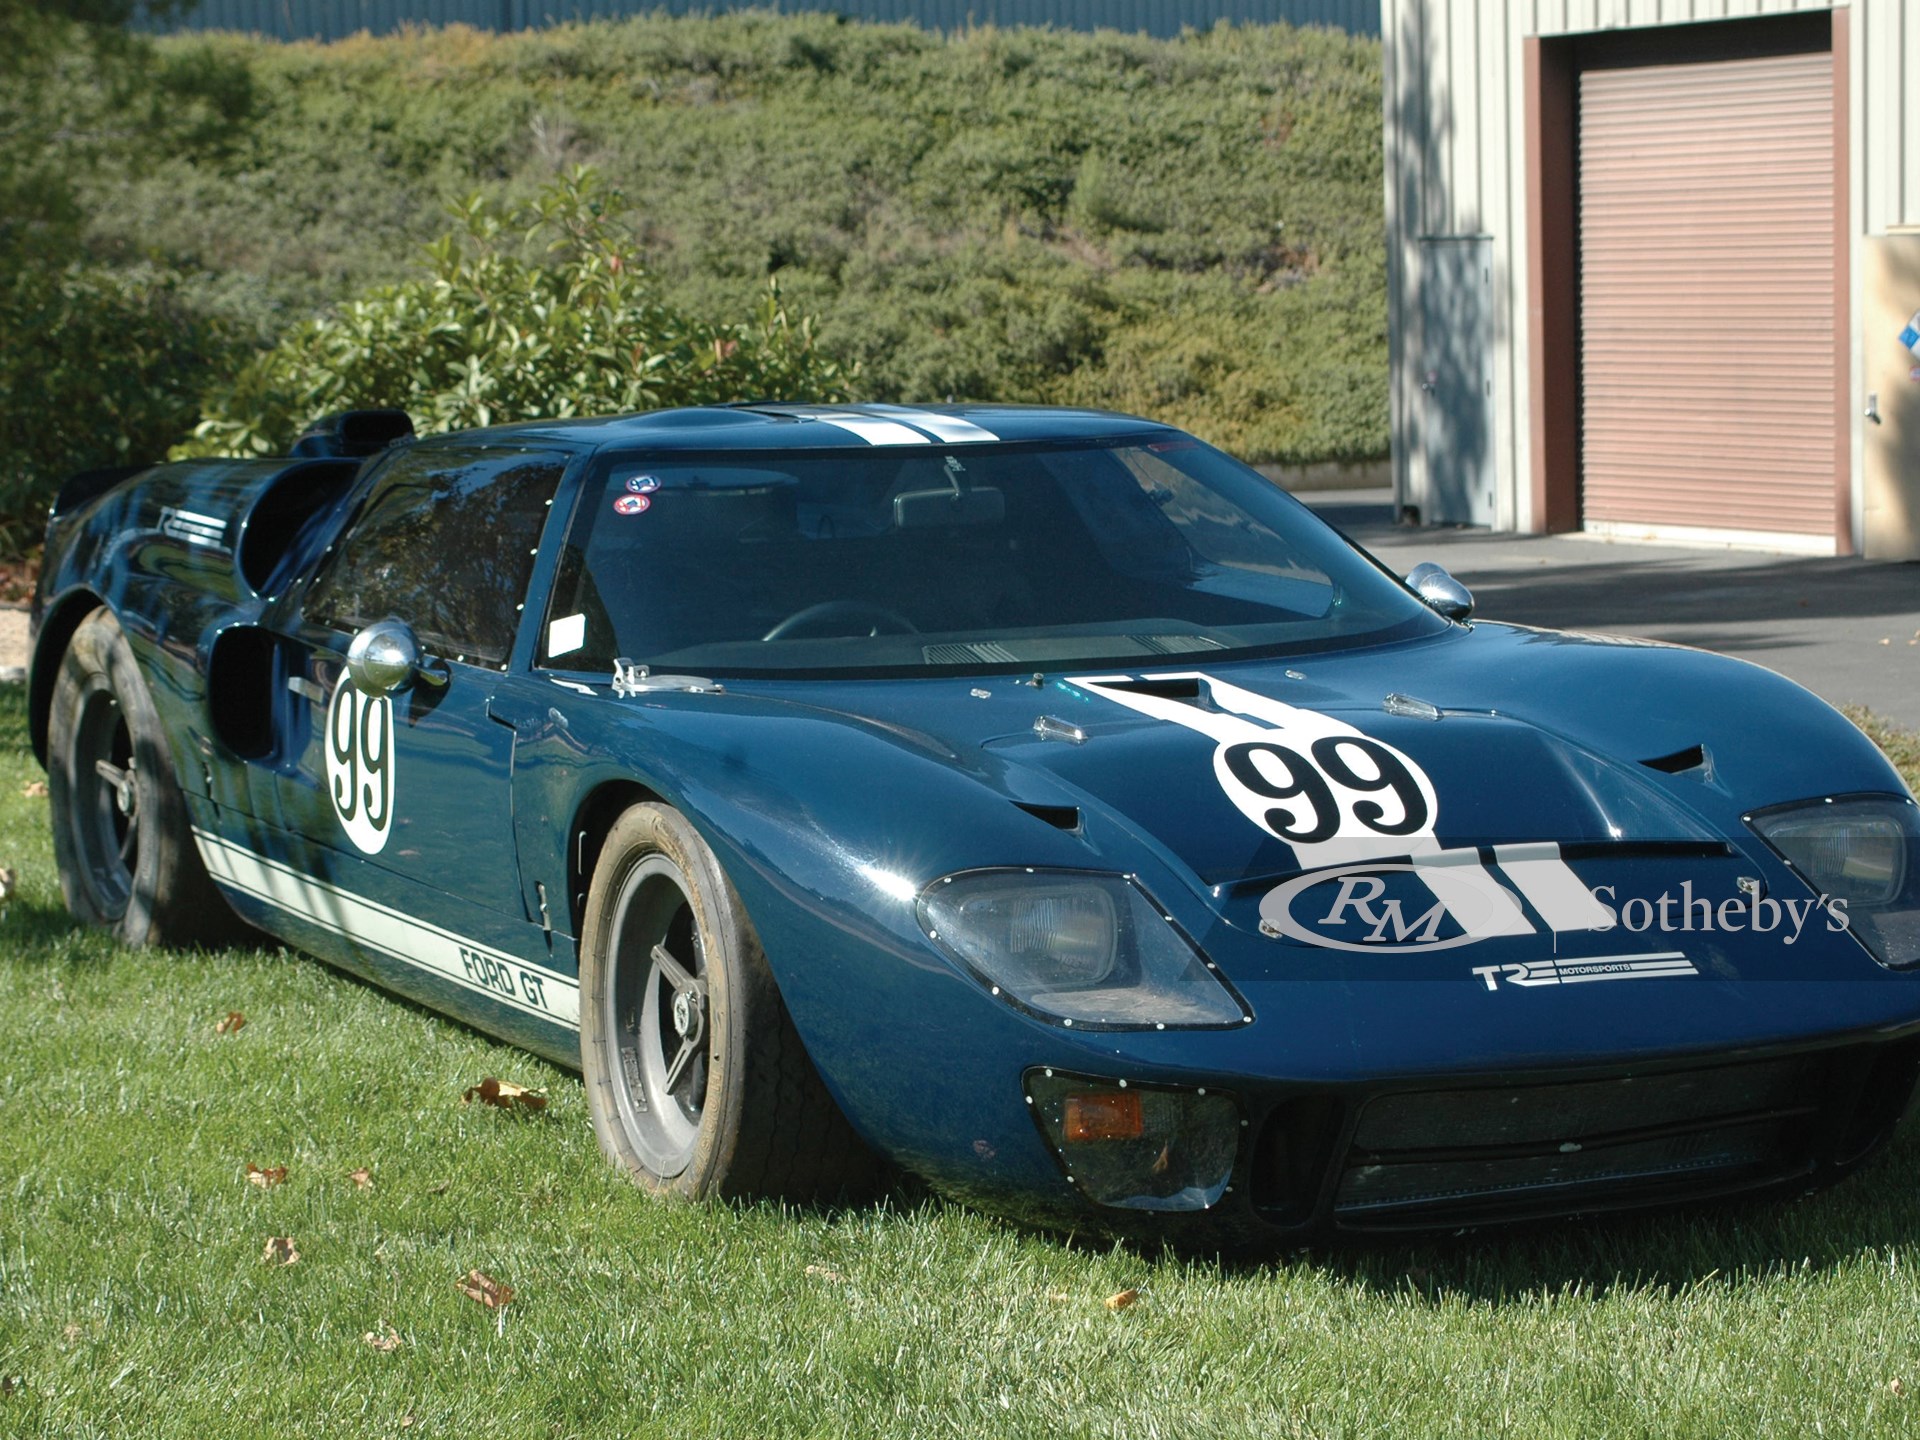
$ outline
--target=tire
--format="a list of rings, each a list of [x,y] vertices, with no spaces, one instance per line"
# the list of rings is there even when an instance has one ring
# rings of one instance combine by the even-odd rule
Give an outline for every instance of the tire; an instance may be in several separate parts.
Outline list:
[[[64,898],[72,915],[132,946],[181,947],[232,943],[249,933],[214,886],[198,853],[164,733],[130,648],[114,616],[103,608],[91,613],[76,630],[59,665],[49,713],[48,784],[55,858]]]
[[[856,1197],[872,1187],[877,1163],[838,1109],[801,1045],[748,917],[713,853],[682,814],[663,804],[634,805],[613,825],[595,867],[586,908],[580,971],[582,1068],[596,1135],[604,1155],[652,1193],[691,1200],[769,1197],[799,1201]]]

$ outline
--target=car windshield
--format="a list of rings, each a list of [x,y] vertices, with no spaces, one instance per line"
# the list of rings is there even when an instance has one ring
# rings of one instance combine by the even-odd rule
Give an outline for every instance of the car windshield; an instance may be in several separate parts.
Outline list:
[[[1430,633],[1445,623],[1270,481],[1201,442],[1161,432],[1138,441],[607,457],[588,479],[562,558],[542,640],[541,663],[555,669],[604,673],[617,657],[663,670],[706,675],[887,674],[1154,664],[1178,657],[1218,659],[1225,653],[1310,651]]]

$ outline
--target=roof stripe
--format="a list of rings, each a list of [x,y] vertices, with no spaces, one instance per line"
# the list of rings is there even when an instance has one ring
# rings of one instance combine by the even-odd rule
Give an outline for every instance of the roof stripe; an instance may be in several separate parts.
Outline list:
[[[872,404],[864,409],[895,417],[931,434],[940,440],[952,443],[973,443],[997,441],[1000,437],[990,431],[963,418],[902,406],[886,404]]]
[[[801,418],[828,423],[858,436],[873,445],[930,444],[928,436],[894,421],[850,412],[849,411],[792,411]]]

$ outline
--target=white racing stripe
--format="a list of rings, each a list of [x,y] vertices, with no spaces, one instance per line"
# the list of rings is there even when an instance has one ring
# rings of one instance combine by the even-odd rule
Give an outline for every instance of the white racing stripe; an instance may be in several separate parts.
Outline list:
[[[951,443],[977,443],[998,441],[1000,437],[985,428],[959,417],[890,404],[875,404],[866,408],[899,419],[929,433],[939,439]]]
[[[1500,845],[1493,847],[1496,864],[1556,932],[1606,929],[1614,923],[1614,916],[1594,895],[1566,863],[1556,842]]]
[[[504,955],[473,941],[313,878],[196,827],[194,832],[210,874],[217,882],[388,957],[514,1009],[576,1031],[579,1026],[579,988],[576,980]]]
[[[841,411],[814,411],[810,412],[796,412],[803,418],[830,424],[856,435],[873,445],[922,445],[931,443],[928,436],[895,421]]]

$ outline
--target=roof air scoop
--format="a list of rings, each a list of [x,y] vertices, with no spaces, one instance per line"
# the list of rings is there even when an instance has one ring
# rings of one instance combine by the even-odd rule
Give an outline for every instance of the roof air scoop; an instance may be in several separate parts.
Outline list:
[[[360,458],[377,454],[395,442],[411,438],[416,433],[410,416],[401,409],[360,409],[332,413],[312,421],[294,444],[291,454],[301,458]]]

